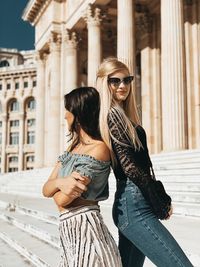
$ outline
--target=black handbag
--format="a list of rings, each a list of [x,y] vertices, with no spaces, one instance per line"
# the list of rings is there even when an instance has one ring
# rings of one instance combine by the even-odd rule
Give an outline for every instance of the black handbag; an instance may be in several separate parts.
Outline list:
[[[169,216],[168,212],[169,213],[171,206],[171,197],[167,194],[163,185],[161,181],[157,180],[156,180],[155,176],[152,165],[151,168],[151,174],[152,176],[149,182],[149,185],[146,190],[148,191],[147,193],[151,207],[154,213],[158,218],[159,219],[163,220],[167,218]]]

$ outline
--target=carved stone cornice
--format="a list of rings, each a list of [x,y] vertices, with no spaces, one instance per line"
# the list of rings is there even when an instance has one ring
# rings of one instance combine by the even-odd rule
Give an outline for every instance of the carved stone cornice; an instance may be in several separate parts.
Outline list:
[[[84,15],[84,19],[86,22],[88,26],[100,26],[100,24],[102,20],[101,10],[97,7],[95,8],[90,4],[89,4]]]
[[[23,20],[28,21],[33,25],[35,25],[39,19],[40,17],[43,13],[52,0],[30,0],[25,8],[22,16]]]

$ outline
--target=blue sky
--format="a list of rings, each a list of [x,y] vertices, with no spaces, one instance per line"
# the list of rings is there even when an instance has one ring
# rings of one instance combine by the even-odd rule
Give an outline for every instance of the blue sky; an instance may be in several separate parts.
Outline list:
[[[3,48],[15,48],[19,50],[27,50],[34,49],[34,27],[29,24],[29,23],[22,20],[22,14],[25,7],[28,2],[28,0],[0,0],[0,47]]]

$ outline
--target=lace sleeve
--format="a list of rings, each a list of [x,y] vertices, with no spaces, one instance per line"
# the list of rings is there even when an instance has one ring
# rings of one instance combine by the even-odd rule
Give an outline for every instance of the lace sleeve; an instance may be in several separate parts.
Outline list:
[[[142,167],[138,164],[137,159],[142,152],[138,153],[135,149],[128,135],[128,132],[126,124],[122,119],[118,111],[114,109],[112,109],[108,116],[108,125],[111,137],[112,142],[113,150],[120,165],[126,177],[133,181],[140,189],[144,197],[149,203],[155,213],[159,219],[163,219],[167,218],[170,209],[171,203],[171,199],[169,195],[167,195],[161,182],[156,180],[152,179],[150,172],[148,172],[149,162],[147,158],[142,161],[145,161],[147,166]],[[144,153],[149,153],[145,142],[146,147]],[[142,137],[146,138],[145,135]],[[147,140],[140,140],[143,141]]]
[[[141,190],[142,192],[144,186],[148,183],[150,176],[148,173],[144,172],[144,171],[136,162],[136,153],[135,149],[128,136],[126,123],[121,120],[118,110],[113,109],[112,110],[108,115],[108,125],[111,137],[112,144],[115,155],[117,158],[125,175],[137,185]]]

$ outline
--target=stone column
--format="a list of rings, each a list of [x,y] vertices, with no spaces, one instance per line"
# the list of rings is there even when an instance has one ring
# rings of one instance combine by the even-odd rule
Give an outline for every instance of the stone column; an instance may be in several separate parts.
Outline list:
[[[95,85],[96,77],[96,73],[99,66],[101,62],[102,57],[102,53],[101,48],[102,50],[101,43],[101,27],[100,29],[101,20],[100,9],[98,8],[92,9],[92,5],[89,5],[85,16],[85,19],[87,23],[88,33],[88,86],[93,86]]]
[[[160,27],[159,18],[156,16],[152,17],[146,14],[137,21],[138,26],[137,30],[143,37],[142,41],[141,41],[144,48],[141,51],[141,82],[142,88],[141,92],[142,102],[142,123],[147,133],[147,137],[150,153],[159,153],[161,150],[162,133],[161,120],[161,101],[160,68],[160,44],[159,35]]]
[[[37,63],[37,79],[36,100],[36,122],[35,141],[36,139],[35,146],[35,168],[40,168],[44,166],[44,126],[45,122],[44,118],[45,110],[45,54],[38,52],[36,57]]]
[[[188,126],[188,148],[191,149],[200,148],[200,59],[200,46],[199,42],[200,34],[200,28],[198,14],[200,17],[200,12],[198,13],[198,8],[200,10],[200,2],[192,0],[189,1],[185,1],[185,30],[186,62],[187,84],[187,104]]]
[[[65,110],[64,107],[64,95],[69,92],[73,89],[77,87],[78,87],[78,61],[77,63],[78,46],[77,37],[75,32],[70,33],[68,30],[64,29],[63,31],[63,35],[61,49],[61,71],[62,81],[61,85],[60,102],[60,135],[60,152],[62,153],[66,146],[65,138],[66,134],[66,122],[64,119]]]
[[[24,162],[22,161],[24,160],[23,157],[23,147],[24,143],[23,145],[24,137],[24,113],[20,113],[19,115],[18,113],[19,123],[19,143],[18,148],[19,146],[18,157],[18,171],[22,171],[23,169]]]
[[[0,119],[2,122],[2,136],[1,153],[1,173],[5,173],[6,171],[6,143],[7,127],[7,115],[5,114],[1,114],[1,118]]]
[[[135,73],[135,7],[135,1],[131,0],[118,0],[117,3],[117,55],[118,59],[125,63],[125,64],[129,67],[131,75]]]
[[[61,38],[60,34],[52,33],[50,41],[50,58],[49,60],[51,76],[50,81],[50,86],[48,94],[49,96],[49,106],[46,120],[48,120],[47,138],[46,159],[45,166],[53,166],[56,161],[60,151],[60,118],[60,77],[61,79],[60,70],[60,56]]]
[[[68,30],[67,31],[64,37],[65,47],[66,65],[66,74],[65,72],[66,77],[65,86],[66,89],[65,93],[67,93],[78,86],[78,76],[77,57],[77,44],[78,44],[76,35],[75,31],[74,33],[73,31],[71,35]]]
[[[166,151],[182,150],[187,148],[187,139],[186,122],[187,124],[186,113],[185,72],[184,38],[183,11],[183,0],[161,0],[161,34],[162,64],[162,120],[163,142],[163,150]]]

